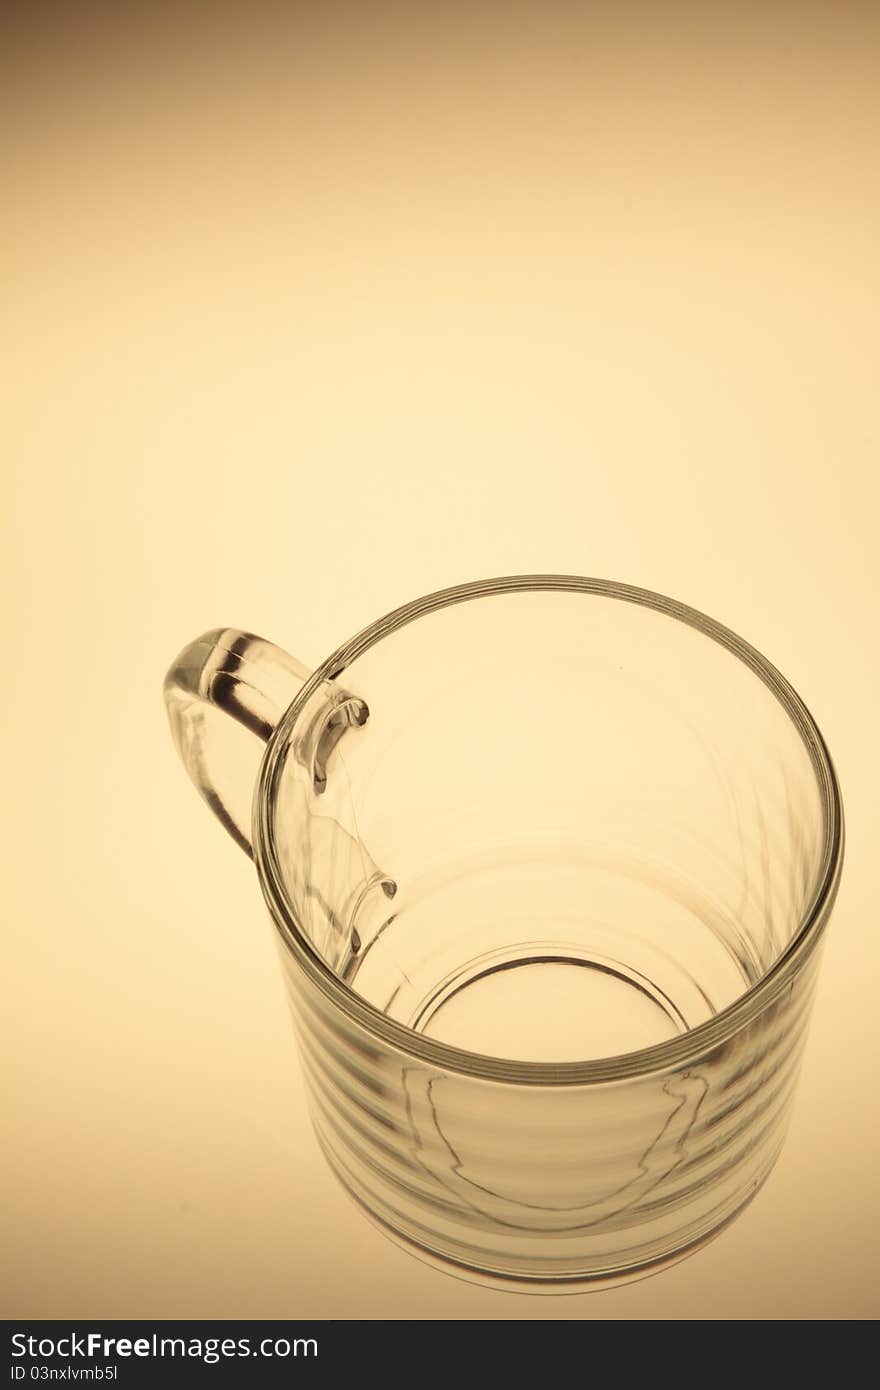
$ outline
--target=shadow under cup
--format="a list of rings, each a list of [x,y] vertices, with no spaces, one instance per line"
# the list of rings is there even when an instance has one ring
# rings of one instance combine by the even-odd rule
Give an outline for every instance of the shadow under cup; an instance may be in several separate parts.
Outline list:
[[[334,1170],[368,1213],[398,1240],[468,1277],[544,1292],[564,1292],[635,1277],[679,1258],[717,1232],[757,1190],[781,1147],[818,961],[818,946],[836,888],[843,848],[839,797],[829,757],[808,712],[781,676],[745,643],[701,615],[653,594],[595,581],[547,577],[466,586],[410,604],[358,636],[308,679],[271,737],[255,802],[254,853],[278,935],[318,1137]]]

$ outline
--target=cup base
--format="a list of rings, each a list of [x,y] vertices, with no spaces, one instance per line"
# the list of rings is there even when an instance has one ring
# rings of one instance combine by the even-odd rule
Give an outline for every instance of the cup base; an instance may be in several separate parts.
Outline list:
[[[524,1274],[470,1265],[422,1244],[393,1227],[363,1201],[340,1172],[331,1155],[319,1137],[319,1143],[336,1178],[347,1195],[376,1230],[397,1247],[439,1272],[468,1283],[502,1292],[548,1296],[569,1296],[601,1291],[634,1283],[662,1272],[696,1254],[726,1230],[748,1206],[763,1186],[775,1163],[775,1158],[736,1205],[698,1237],[659,1256],[627,1266],[558,1276]]]
[[[535,943],[496,952],[487,960],[471,961],[423,1000],[410,1027],[440,1041],[483,1054],[520,1060],[555,1062],[616,1055],[645,1048],[686,1032],[687,1025],[668,998],[650,980],[620,963],[594,959],[589,953]]]

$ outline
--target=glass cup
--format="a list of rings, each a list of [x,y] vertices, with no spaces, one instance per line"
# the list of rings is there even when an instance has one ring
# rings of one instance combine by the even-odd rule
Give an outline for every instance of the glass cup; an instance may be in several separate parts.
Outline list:
[[[275,928],[317,1135],[331,1166],[350,1194],[384,1231],[420,1256],[466,1278],[537,1292],[569,1292],[622,1281],[665,1267],[706,1243],[755,1195],[781,1151],[824,937],[843,862],[840,789],[823,738],[800,698],[772,665],[730,630],[669,598],[621,584],[567,576],[525,576],[468,584],[410,602],[365,629],[311,672],[266,641],[229,628],[210,632],[183,650],[164,685],[173,734],[191,779],[239,844],[252,856]]]

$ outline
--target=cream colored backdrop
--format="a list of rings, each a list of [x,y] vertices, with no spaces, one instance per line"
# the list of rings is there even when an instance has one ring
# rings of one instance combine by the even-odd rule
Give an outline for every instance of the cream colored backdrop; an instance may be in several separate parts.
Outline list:
[[[3,1193],[8,1204],[3,1313],[23,1317],[695,1318],[876,1316],[878,1308],[877,912],[877,541],[880,14],[872,5],[774,5],[647,4],[244,7],[161,28],[137,12],[10,31],[3,58],[4,502],[5,1017],[11,1028]],[[332,1180],[312,1138],[271,936],[252,869],[197,801],[174,757],[159,693],[165,666],[188,638],[217,623],[251,627],[312,662],[396,603],[450,582],[534,569],[601,575],[661,590],[705,610],[756,643],[797,685],[826,733],[843,782],[850,850],[785,1156],[758,1201],[710,1248],[670,1272],[620,1291],[534,1300],[475,1288],[430,1271],[374,1234]]]

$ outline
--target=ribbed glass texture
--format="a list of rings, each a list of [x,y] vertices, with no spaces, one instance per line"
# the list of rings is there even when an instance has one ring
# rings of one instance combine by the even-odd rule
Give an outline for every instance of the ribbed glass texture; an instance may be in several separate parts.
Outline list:
[[[604,1083],[521,1085],[446,1070],[377,1042],[358,1022],[342,1014],[307,977],[282,943],[301,1059],[309,1085],[314,1125],[327,1159],[347,1189],[391,1234],[469,1274],[553,1293],[609,1283],[661,1267],[706,1241],[754,1195],[773,1165],[782,1143],[803,1044],[816,967],[812,954],[771,1004],[728,1039],[686,1065]]]

